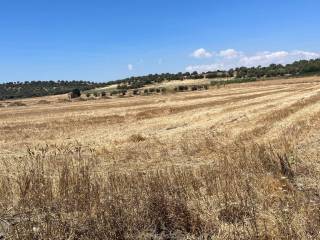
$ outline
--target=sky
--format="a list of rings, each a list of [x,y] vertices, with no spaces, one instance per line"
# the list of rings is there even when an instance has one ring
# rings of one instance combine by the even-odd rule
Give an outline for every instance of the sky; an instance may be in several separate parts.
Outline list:
[[[200,72],[244,66],[267,65],[271,63],[287,63],[301,59],[320,58],[320,0],[314,0],[196,0],[116,0],[0,0],[0,82],[42,80],[87,80],[101,82],[154,73],[196,71]]]

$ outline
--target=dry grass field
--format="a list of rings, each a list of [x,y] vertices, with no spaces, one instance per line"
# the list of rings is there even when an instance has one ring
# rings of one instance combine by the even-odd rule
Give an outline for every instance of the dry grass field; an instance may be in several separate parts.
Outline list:
[[[0,103],[4,107],[0,108],[0,232],[10,239],[320,239],[320,127],[320,77],[267,81],[228,85],[203,91],[160,95],[67,102],[60,96],[18,100],[19,104]]]

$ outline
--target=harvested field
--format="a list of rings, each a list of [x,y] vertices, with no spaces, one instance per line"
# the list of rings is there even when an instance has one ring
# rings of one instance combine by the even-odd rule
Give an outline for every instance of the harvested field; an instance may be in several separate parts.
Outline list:
[[[309,77],[296,79],[284,79],[229,85],[204,91],[159,95],[66,102],[61,101],[65,96],[19,100],[19,104],[0,102],[0,145],[0,232],[10,239],[320,239],[320,165],[319,161],[320,151],[320,78]]]

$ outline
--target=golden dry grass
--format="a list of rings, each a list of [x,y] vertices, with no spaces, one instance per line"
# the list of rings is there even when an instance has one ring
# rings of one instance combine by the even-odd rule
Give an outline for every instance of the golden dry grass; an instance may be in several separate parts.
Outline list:
[[[10,239],[320,239],[320,217],[319,159],[320,151],[320,78],[304,78],[229,85],[223,88],[212,88],[208,91],[83,101],[63,102],[64,96],[19,100],[22,104],[1,103],[0,116],[0,229]]]

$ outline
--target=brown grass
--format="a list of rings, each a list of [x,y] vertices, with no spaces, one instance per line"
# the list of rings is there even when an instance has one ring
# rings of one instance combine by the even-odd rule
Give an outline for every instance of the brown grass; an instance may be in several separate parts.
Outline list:
[[[61,103],[51,97],[50,104],[43,106],[28,100],[25,108],[1,109],[0,114],[0,232],[9,239],[320,239],[320,199],[319,195],[320,167],[318,159],[320,150],[320,132],[317,127],[320,122],[319,86],[309,80],[304,84],[286,84],[280,80],[275,82],[275,86],[250,84],[198,92],[173,95],[99,100],[92,102],[84,101]],[[276,85],[281,83],[282,89],[277,89]]]

